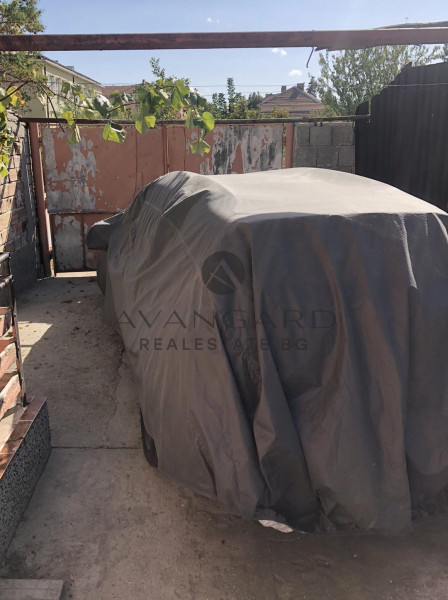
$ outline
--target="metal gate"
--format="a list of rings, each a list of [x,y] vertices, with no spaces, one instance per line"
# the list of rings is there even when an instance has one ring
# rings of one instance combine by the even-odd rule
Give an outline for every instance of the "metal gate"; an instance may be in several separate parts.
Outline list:
[[[362,120],[356,122],[356,173],[390,184],[446,210],[448,201],[448,62],[418,67],[407,66],[386,89],[372,99],[370,121]],[[358,108],[358,114],[368,114],[368,105],[365,103]]]
[[[86,248],[85,237],[89,227],[99,220],[104,219],[127,207],[141,187],[167,172],[178,170],[186,170],[206,174],[239,173],[282,168],[284,124],[218,125],[206,139],[213,149],[204,158],[190,152],[191,132],[182,126],[164,126],[149,131],[144,135],[138,134],[133,127],[129,127],[125,142],[121,144],[111,143],[102,139],[102,126],[80,126],[81,143],[70,147],[67,142],[68,134],[55,125],[41,125],[46,199],[50,222],[54,258],[56,271],[73,271],[95,268],[95,255]]]

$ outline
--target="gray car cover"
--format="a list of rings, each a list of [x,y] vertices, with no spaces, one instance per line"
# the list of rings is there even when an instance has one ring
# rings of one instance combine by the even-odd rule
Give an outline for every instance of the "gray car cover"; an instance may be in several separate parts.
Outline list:
[[[250,519],[273,519],[303,530],[357,529],[391,533],[407,530],[415,519],[448,511],[448,214],[389,185],[341,172],[302,168],[241,175],[204,176],[187,172],[171,172],[143,188],[125,212],[93,226],[88,235],[88,247],[103,251],[106,316],[121,335],[135,373],[145,426],[156,445],[159,469],[191,489],[220,501],[228,510]]]

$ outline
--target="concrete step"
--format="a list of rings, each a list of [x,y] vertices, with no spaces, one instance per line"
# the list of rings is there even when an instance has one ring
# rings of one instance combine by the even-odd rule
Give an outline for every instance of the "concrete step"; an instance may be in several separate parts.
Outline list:
[[[0,579],[0,600],[61,600],[64,582],[60,580],[40,579]]]

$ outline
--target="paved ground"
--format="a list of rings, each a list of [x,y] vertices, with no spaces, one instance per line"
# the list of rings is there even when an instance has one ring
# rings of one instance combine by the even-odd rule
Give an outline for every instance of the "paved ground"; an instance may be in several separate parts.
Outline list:
[[[89,277],[70,276],[38,283],[19,302],[22,341],[26,355],[25,368],[29,393],[48,395],[54,450],[12,544],[1,573],[3,577],[61,579],[69,582],[64,597],[79,600],[301,600],[445,600],[448,596],[448,518],[422,525],[410,536],[392,537],[340,535],[336,536],[284,535],[227,514],[214,504],[187,491],[146,465],[140,447],[137,408],[130,370],[118,339],[101,321],[101,295]]]

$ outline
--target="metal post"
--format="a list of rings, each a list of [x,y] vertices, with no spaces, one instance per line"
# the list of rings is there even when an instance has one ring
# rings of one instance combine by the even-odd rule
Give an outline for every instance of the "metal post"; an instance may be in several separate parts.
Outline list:
[[[49,240],[47,226],[47,218],[45,202],[45,195],[43,174],[39,140],[39,127],[37,123],[30,123],[29,126],[32,164],[36,197],[41,258],[45,277],[51,277],[50,253]]]

